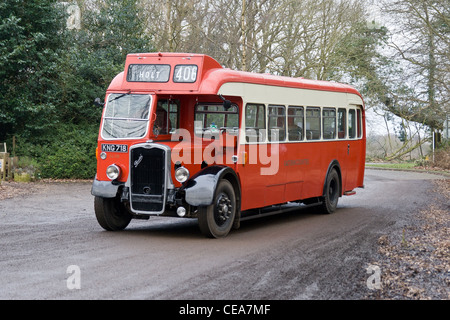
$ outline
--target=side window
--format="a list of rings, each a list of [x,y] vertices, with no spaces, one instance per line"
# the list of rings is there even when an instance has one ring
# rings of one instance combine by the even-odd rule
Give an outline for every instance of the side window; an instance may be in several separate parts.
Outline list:
[[[348,128],[349,138],[355,138],[356,136],[356,129],[357,131],[356,124],[356,111],[355,109],[351,109],[349,110],[348,123]]]
[[[323,108],[322,112],[323,116],[323,139],[335,139],[336,137],[336,109],[334,108]]]
[[[288,108],[288,137],[289,141],[299,141],[303,140],[304,132],[304,107],[290,106]]]
[[[213,134],[216,132],[220,132],[221,129],[237,130],[239,123],[238,107],[234,103],[227,111],[222,104],[210,103],[212,104],[206,104],[202,103],[197,105],[195,109],[195,134],[198,135],[206,134],[208,135]]]
[[[172,101],[169,105],[169,122],[171,125],[171,127],[169,133],[171,134],[175,132],[179,127],[179,106],[180,104],[178,99],[175,103],[173,102]]]
[[[341,139],[345,139],[346,137],[346,109],[342,108],[339,108],[338,111],[338,119],[337,117],[338,123],[338,138]]]
[[[360,138],[362,137],[362,111],[360,106],[357,110],[357,128],[358,132],[357,133],[357,137]]]
[[[174,100],[160,99],[157,104],[156,113],[156,118],[153,131],[156,135],[163,134],[170,134],[174,132],[179,126],[179,107],[180,103],[179,100]]]
[[[309,140],[316,140],[320,139],[320,135],[321,127],[320,123],[321,121],[320,108],[316,107],[307,107],[306,110],[306,139]]]
[[[268,112],[268,126],[269,130],[268,135],[269,141],[285,141],[286,135],[286,127],[285,110],[285,106],[273,105],[269,105]]]
[[[246,142],[258,142],[265,141],[266,134],[265,113],[265,105],[261,104],[247,104],[245,111],[245,124],[246,128],[245,130]]]

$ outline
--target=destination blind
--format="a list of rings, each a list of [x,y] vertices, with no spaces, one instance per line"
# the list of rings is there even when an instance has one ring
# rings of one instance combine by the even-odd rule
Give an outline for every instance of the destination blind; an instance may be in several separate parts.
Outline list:
[[[130,64],[128,68],[127,79],[128,82],[168,82],[170,75],[170,65],[164,64]]]

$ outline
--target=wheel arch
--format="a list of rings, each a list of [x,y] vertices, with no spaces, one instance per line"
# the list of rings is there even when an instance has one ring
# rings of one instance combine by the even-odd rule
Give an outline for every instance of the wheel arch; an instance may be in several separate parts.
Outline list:
[[[212,204],[218,183],[221,179],[225,179],[230,182],[234,189],[239,211],[240,211],[241,191],[239,178],[233,169],[227,166],[219,165],[209,166],[203,169],[190,178],[182,188],[185,194],[185,201],[192,206],[207,206]]]
[[[323,186],[322,196],[324,196],[326,192],[326,190],[327,178],[330,172],[334,169],[336,170],[339,177],[339,196],[342,196],[343,194],[343,185],[341,167],[338,161],[338,160],[335,159],[331,161],[328,167],[327,172],[324,179]]]

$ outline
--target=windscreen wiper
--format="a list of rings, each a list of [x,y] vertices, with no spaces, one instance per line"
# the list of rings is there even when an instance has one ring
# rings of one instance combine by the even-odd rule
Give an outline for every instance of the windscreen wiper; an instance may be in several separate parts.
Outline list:
[[[118,99],[123,97],[123,96],[131,94],[130,93],[130,91],[126,92],[128,93],[124,93],[116,97],[109,101],[110,102],[111,102]]]

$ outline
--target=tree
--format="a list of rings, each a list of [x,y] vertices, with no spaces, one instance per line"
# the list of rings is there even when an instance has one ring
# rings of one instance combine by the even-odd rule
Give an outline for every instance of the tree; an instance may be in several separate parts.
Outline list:
[[[56,107],[58,124],[54,126],[53,136],[40,137],[40,142],[47,138],[49,147],[45,149],[44,154],[33,154],[40,159],[42,176],[47,177],[74,178],[93,178],[96,168],[95,153],[98,131],[102,109],[93,106],[93,102],[96,97],[103,97],[110,82],[119,72],[123,71],[127,53],[148,52],[153,50],[150,35],[145,32],[145,28],[138,4],[134,1],[128,0],[107,0],[103,1],[87,2],[79,1],[82,16],[80,29],[67,30],[71,40],[66,42],[66,49],[62,52],[58,61],[59,75],[57,82],[59,90],[59,102]]]
[[[146,52],[153,51],[152,40],[145,30],[144,17],[140,6],[136,1],[130,0],[106,0],[90,2],[85,4],[84,13],[82,20],[82,27],[79,32],[81,45],[91,52],[101,56],[113,64],[119,64],[123,65],[127,54],[135,52]]]
[[[146,13],[148,28],[154,36],[157,51],[183,51],[209,54],[227,67],[261,73],[268,72],[281,75],[319,79],[328,79],[335,70],[343,67],[344,60],[339,60],[339,65],[332,65],[337,62],[334,54],[340,43],[352,33],[355,25],[364,23],[364,9],[362,0],[343,0],[339,1],[327,0],[248,0],[244,1],[232,0],[166,0],[163,4],[147,2],[143,8]]]
[[[83,123],[98,123],[101,113],[100,108],[93,112],[92,102],[97,97],[103,96],[107,87],[111,81],[119,72],[123,71],[125,59],[128,53],[145,52],[153,51],[151,36],[145,32],[145,27],[139,6],[135,1],[127,0],[107,0],[100,1],[80,3],[82,15],[80,31],[76,29],[67,31],[70,35],[70,44],[67,42],[67,48],[61,56],[59,68],[60,72],[59,85],[61,89],[59,112],[60,119],[65,122],[78,124]]]
[[[40,165],[41,173],[47,177],[68,177],[89,178],[95,174],[95,149],[99,123],[102,110],[93,106],[93,98],[103,96],[108,85],[115,75],[123,70],[126,54],[133,52],[152,51],[152,41],[145,28],[138,4],[132,0],[78,1],[82,14],[82,22],[79,29],[66,29],[66,9],[63,4],[52,0],[27,1],[9,0],[0,4],[0,141],[11,140],[14,134],[17,142],[16,154],[20,156],[24,155],[33,157]]]
[[[53,0],[31,1],[10,0],[0,3],[0,141],[4,141],[6,137],[18,132],[26,132],[28,137],[50,125],[56,102],[55,93],[57,88],[53,80],[58,77],[57,62],[62,45],[65,22],[62,12],[58,9]]]
[[[442,129],[443,121],[446,113],[450,112],[449,101],[450,95],[449,91],[450,51],[450,6],[448,0],[396,0],[384,3],[383,11],[398,21],[397,28],[391,27],[393,33],[391,47],[395,49],[396,54],[395,59],[402,59],[404,66],[404,76],[401,80],[403,83],[401,91],[393,92],[387,97],[385,105],[389,111],[405,119],[427,125],[431,130]]]

